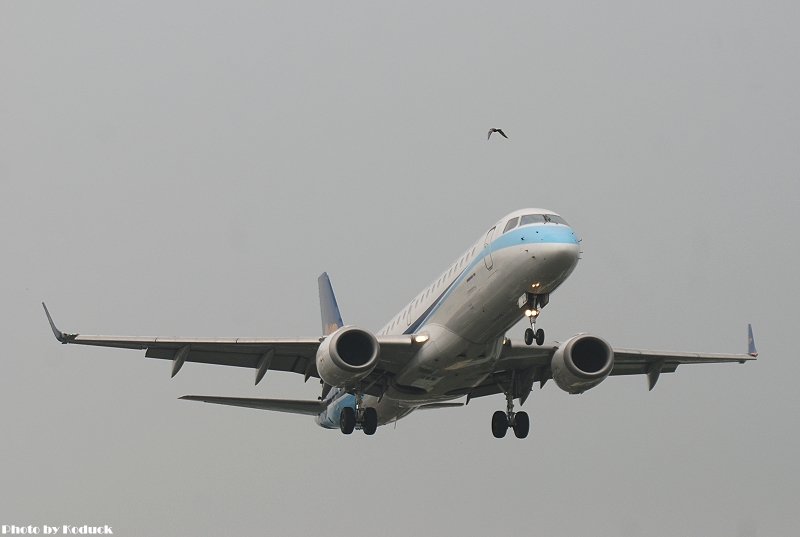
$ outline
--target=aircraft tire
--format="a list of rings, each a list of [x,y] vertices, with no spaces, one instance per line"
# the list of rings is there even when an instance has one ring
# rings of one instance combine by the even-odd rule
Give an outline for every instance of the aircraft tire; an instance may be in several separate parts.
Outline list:
[[[525,412],[517,412],[515,416],[513,428],[515,436],[519,439],[526,438],[529,432],[530,426],[530,420],[528,414]]]
[[[367,407],[369,408],[364,409],[364,414],[362,427],[365,434],[368,435],[372,435],[376,432],[378,425],[378,417],[376,409],[371,407]]]
[[[501,411],[497,411],[493,414],[491,423],[492,427],[492,433],[495,438],[502,438],[506,435],[509,425],[507,416],[505,412]]]
[[[343,434],[351,434],[355,428],[356,423],[355,410],[351,407],[347,407],[342,410],[340,417],[340,429]]]
[[[545,338],[545,334],[543,329],[540,328],[536,331],[535,336],[536,342],[539,346],[543,345]]]
[[[525,331],[524,336],[524,340],[526,344],[527,345],[531,345],[534,339],[534,332],[532,328],[527,328]]]

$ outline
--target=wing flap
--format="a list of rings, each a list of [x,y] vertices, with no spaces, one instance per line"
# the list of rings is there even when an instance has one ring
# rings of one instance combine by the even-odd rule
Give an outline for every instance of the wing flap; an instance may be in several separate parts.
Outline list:
[[[264,347],[254,352],[243,352],[235,347],[230,350],[224,348],[216,349],[197,349],[190,346],[188,354],[184,361],[197,363],[221,365],[257,369],[264,354],[274,347]],[[313,368],[310,372],[313,377],[318,377],[313,356],[303,352],[297,352],[290,354],[279,353],[275,351],[274,357],[269,364],[269,370],[284,371],[300,373],[307,373],[310,364],[314,364]],[[157,347],[148,347],[145,356],[151,358],[173,360],[180,349]]]

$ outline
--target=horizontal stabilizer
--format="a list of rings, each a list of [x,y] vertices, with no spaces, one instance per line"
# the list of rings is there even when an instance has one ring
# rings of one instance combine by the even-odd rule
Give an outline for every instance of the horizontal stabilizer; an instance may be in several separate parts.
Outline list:
[[[420,410],[438,409],[447,408],[451,408],[460,407],[464,406],[464,403],[432,403],[428,404],[422,405],[417,409]]]
[[[246,398],[208,396],[185,395],[179,399],[225,405],[267,410],[297,414],[312,415],[317,415],[326,409],[328,403],[320,401]]]

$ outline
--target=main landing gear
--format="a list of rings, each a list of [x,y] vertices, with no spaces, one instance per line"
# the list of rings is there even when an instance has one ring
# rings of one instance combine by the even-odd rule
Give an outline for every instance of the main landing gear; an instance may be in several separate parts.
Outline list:
[[[378,419],[377,410],[371,407],[363,408],[363,400],[361,395],[357,392],[356,397],[356,408],[347,407],[342,410],[340,417],[340,429],[342,433],[350,435],[354,430],[358,424],[366,435],[374,435],[378,426]]]
[[[524,411],[515,413],[513,410],[513,401],[509,393],[507,396],[507,412],[497,411],[493,414],[491,424],[493,436],[496,438],[503,438],[506,434],[509,428],[513,429],[515,436],[521,439],[527,437],[530,429],[530,420],[528,414]]]

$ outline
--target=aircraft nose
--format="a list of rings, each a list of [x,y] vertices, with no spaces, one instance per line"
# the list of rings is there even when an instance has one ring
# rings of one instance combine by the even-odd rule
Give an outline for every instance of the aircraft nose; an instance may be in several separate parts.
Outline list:
[[[580,255],[580,246],[576,240],[565,242],[552,242],[539,244],[534,257],[536,268],[535,272],[537,279],[540,283],[542,292],[549,292],[559,286],[571,273],[577,265]]]
[[[580,251],[577,243],[556,243],[547,245],[544,258],[553,269],[557,271],[568,270],[572,270],[575,266],[579,258]]]

